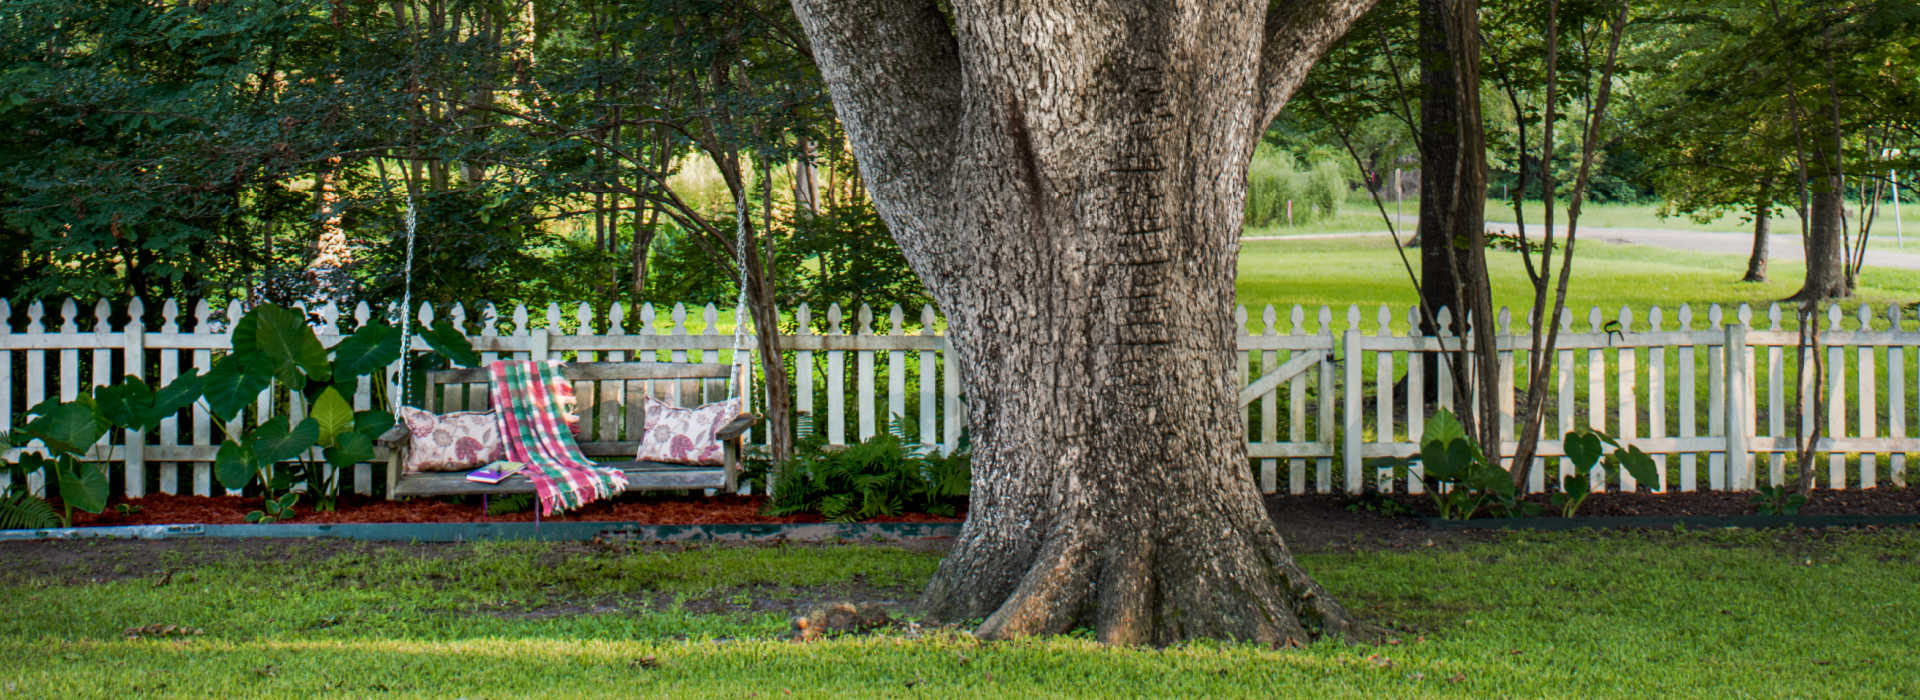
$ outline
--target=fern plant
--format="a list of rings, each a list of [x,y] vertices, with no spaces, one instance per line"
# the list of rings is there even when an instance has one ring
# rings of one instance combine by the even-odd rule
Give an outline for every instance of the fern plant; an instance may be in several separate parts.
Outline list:
[[[890,432],[842,449],[829,449],[817,435],[800,442],[793,458],[779,465],[776,485],[766,512],[776,516],[816,512],[832,521],[845,522],[916,512],[950,516],[956,513],[970,489],[970,462],[964,451],[946,455],[923,449],[909,449],[900,438]]]
[[[0,497],[0,530],[15,529],[39,529],[57,527],[61,524],[60,517],[48,502],[23,491],[16,491],[4,497]]]

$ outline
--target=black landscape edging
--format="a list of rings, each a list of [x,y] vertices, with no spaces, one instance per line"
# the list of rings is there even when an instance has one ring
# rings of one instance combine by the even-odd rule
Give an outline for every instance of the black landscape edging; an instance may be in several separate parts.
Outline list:
[[[368,523],[340,524],[159,525],[86,527],[18,530],[0,530],[0,541],[86,539],[333,538],[373,541],[427,542],[458,542],[488,540],[584,541],[603,537],[641,543],[700,542],[737,543],[803,542],[892,542],[957,537],[961,524],[957,522],[925,523],[847,523],[667,525],[614,521],[594,522],[496,523]]]
[[[1800,515],[1792,516],[1770,515],[1708,516],[1629,516],[1490,518],[1463,520],[1448,520],[1430,517],[1422,519],[1429,528],[1444,530],[1529,530],[1558,531],[1580,529],[1670,529],[1676,526],[1705,529],[1734,528],[1815,528],[1920,525],[1920,514],[1900,515]]]

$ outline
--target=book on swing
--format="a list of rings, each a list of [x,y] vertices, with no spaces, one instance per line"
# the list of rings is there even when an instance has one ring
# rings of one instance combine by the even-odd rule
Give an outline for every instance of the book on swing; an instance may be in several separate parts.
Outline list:
[[[497,484],[518,473],[525,468],[524,464],[513,462],[499,461],[468,473],[466,480],[479,483],[490,484]]]

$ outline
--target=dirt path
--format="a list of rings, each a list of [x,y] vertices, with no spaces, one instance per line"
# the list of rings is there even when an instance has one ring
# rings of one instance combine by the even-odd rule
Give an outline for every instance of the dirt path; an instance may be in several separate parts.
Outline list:
[[[1584,227],[1580,229],[1581,241],[1658,247],[1696,252],[1744,255],[1750,252],[1751,235],[1746,233],[1693,231],[1662,229]],[[1865,265],[1873,267],[1920,270],[1920,252],[1898,252],[1869,248]],[[1770,260],[1798,262],[1804,258],[1798,234],[1773,234],[1770,243]],[[1244,237],[1245,241],[1316,240],[1352,238],[1381,237],[1389,235],[1387,231]],[[1504,232],[1513,232],[1516,226],[1507,222],[1489,222],[1492,229]],[[1411,233],[1412,217],[1406,217],[1409,228],[1401,233],[1403,239]],[[1529,232],[1537,236],[1540,227],[1528,226]]]

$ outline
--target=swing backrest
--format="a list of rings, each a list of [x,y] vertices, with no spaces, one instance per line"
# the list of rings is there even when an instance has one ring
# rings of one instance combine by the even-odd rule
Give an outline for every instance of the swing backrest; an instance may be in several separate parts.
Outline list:
[[[633,457],[645,426],[644,397],[653,396],[685,408],[728,399],[730,374],[736,370],[732,365],[707,363],[585,362],[562,364],[561,372],[574,384],[579,422],[579,442],[583,453],[590,457]],[[436,413],[490,409],[489,377],[485,368],[461,368],[427,372],[426,401]]]

